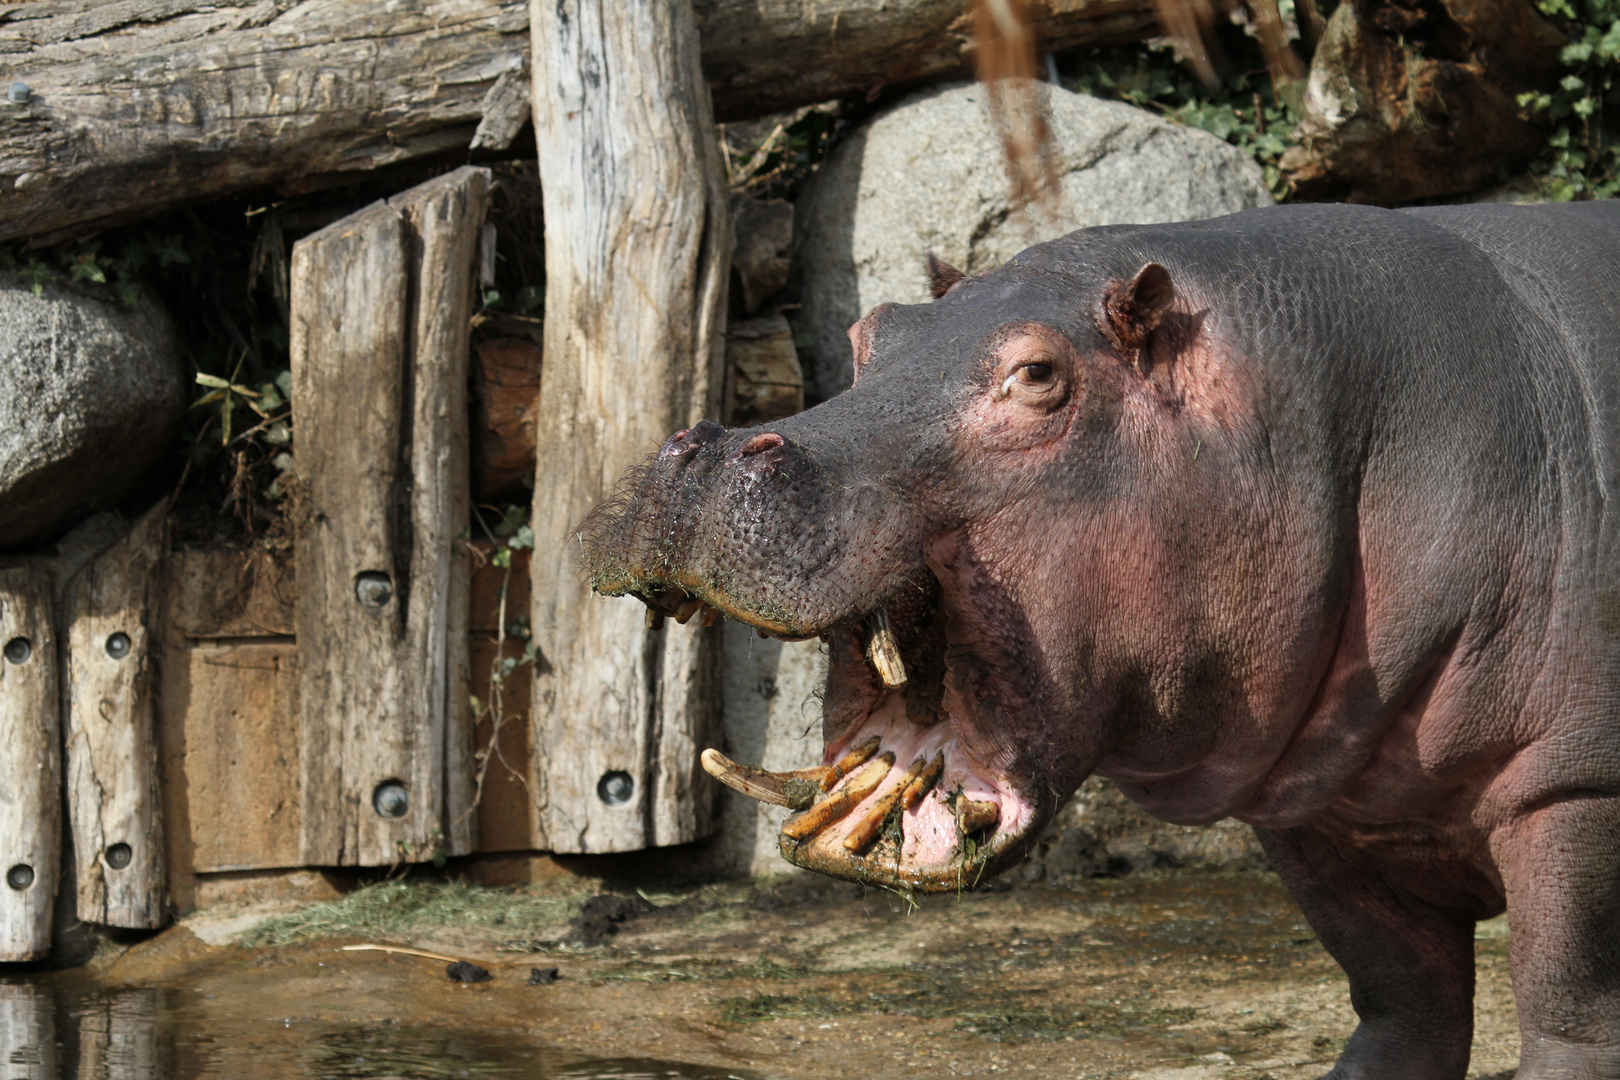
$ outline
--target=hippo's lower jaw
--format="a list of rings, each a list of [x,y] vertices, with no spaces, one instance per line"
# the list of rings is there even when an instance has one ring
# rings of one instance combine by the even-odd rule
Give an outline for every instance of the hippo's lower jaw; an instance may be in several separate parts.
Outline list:
[[[841,734],[829,739],[822,766],[778,774],[735,763],[713,749],[705,752],[702,763],[713,776],[742,793],[799,811],[784,823],[779,839],[782,856],[796,865],[837,877],[911,891],[944,892],[970,888],[1019,857],[1040,821],[1040,813],[1000,771],[982,764],[987,756],[967,718],[953,714],[954,695],[943,692],[949,675],[938,613],[911,607],[890,629],[887,609],[880,607],[858,626],[844,627],[828,635],[834,655],[827,696],[828,714],[844,725]]]

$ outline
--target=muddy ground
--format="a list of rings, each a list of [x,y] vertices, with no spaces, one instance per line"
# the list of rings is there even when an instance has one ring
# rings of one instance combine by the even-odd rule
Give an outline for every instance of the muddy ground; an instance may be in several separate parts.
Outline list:
[[[300,1067],[306,1076],[565,1075],[543,1067],[547,1052],[684,1062],[722,1070],[691,1075],[869,1080],[881,1076],[1137,1077],[1146,1080],[1290,1080],[1324,1074],[1353,1025],[1344,981],[1272,874],[1181,869],[1086,881],[1070,889],[1031,886],[917,900],[814,878],[592,900],[601,886],[586,882],[502,890],[440,885],[398,885],[262,923],[254,910],[211,912],[130,948],[109,948],[87,969],[51,975],[61,993],[103,992],[119,986],[155,988],[169,1017],[173,1076],[293,1076],[278,1064],[318,1044],[372,1065]],[[1503,923],[1483,924],[1473,1077],[1510,1077],[1518,1054]],[[486,983],[453,983],[442,961],[339,947],[359,943],[405,945],[469,960],[492,973]],[[393,1043],[375,1033],[395,1029],[416,1035]]]

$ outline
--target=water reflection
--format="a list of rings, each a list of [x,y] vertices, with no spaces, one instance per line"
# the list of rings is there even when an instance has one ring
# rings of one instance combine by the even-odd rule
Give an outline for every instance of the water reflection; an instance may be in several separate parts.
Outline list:
[[[390,1022],[325,1025],[218,1014],[201,994],[150,988],[107,988],[41,981],[0,983],[0,1080],[373,1080],[443,1080],[449,1078],[511,1077],[526,1080],[758,1080],[756,1073],[637,1059],[589,1059],[545,1049],[518,1034],[409,1026]]]
[[[54,1001],[49,989],[25,984],[19,985],[0,984],[0,1069],[3,1080],[55,1080],[58,1075],[58,1057],[54,1025]]]

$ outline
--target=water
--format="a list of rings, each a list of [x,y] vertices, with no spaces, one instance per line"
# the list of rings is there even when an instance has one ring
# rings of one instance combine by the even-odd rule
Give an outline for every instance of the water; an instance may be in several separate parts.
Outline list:
[[[0,981],[0,1080],[443,1080],[491,1077],[558,1080],[758,1080],[758,1073],[651,1060],[588,1058],[548,1049],[521,1035],[395,1021],[324,1023],[242,1015],[238,1009],[217,1006],[204,993],[164,988],[107,988],[68,976],[38,976],[29,981]]]

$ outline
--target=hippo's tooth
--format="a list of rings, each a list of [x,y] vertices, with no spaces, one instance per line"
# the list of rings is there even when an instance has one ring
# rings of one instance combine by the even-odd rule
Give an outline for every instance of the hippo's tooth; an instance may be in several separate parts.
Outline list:
[[[892,768],[894,756],[890,751],[870,761],[858,771],[840,788],[812,807],[786,823],[781,830],[783,836],[793,840],[802,840],[813,835],[833,822],[846,816],[881,784]]]
[[[821,785],[823,791],[829,791],[839,780],[864,763],[877,751],[881,743],[880,738],[874,735],[851,749],[830,768]]]
[[[712,626],[720,614],[719,609],[711,606],[705,606],[703,610],[703,626],[706,627]]]
[[[902,808],[909,811],[937,781],[944,768],[943,753],[936,754],[933,760],[906,786],[901,799]]]
[[[977,801],[958,797],[954,806],[959,828],[963,834],[969,834],[995,826],[999,819],[999,807],[994,803],[986,801]]]
[[[665,621],[665,616],[649,607],[646,612],[645,624],[647,629],[654,630],[661,628]]]
[[[679,606],[674,617],[679,624],[684,625],[688,622],[694,613],[704,606],[702,601],[696,598],[690,598]]]
[[[904,795],[925,770],[927,763],[925,758],[919,756],[898,783],[876,802],[863,818],[845,838],[843,845],[846,850],[858,853],[864,851],[874,842],[888,817],[901,802]]]
[[[700,759],[705,771],[733,789],[758,800],[793,809],[801,809],[811,806],[819,792],[818,779],[792,773],[774,773],[758,767],[738,764],[712,748],[704,751]]]
[[[886,687],[891,690],[903,687],[908,680],[898,645],[890,626],[886,607],[879,607],[869,618],[870,633],[866,653],[868,659],[877,671]]]

